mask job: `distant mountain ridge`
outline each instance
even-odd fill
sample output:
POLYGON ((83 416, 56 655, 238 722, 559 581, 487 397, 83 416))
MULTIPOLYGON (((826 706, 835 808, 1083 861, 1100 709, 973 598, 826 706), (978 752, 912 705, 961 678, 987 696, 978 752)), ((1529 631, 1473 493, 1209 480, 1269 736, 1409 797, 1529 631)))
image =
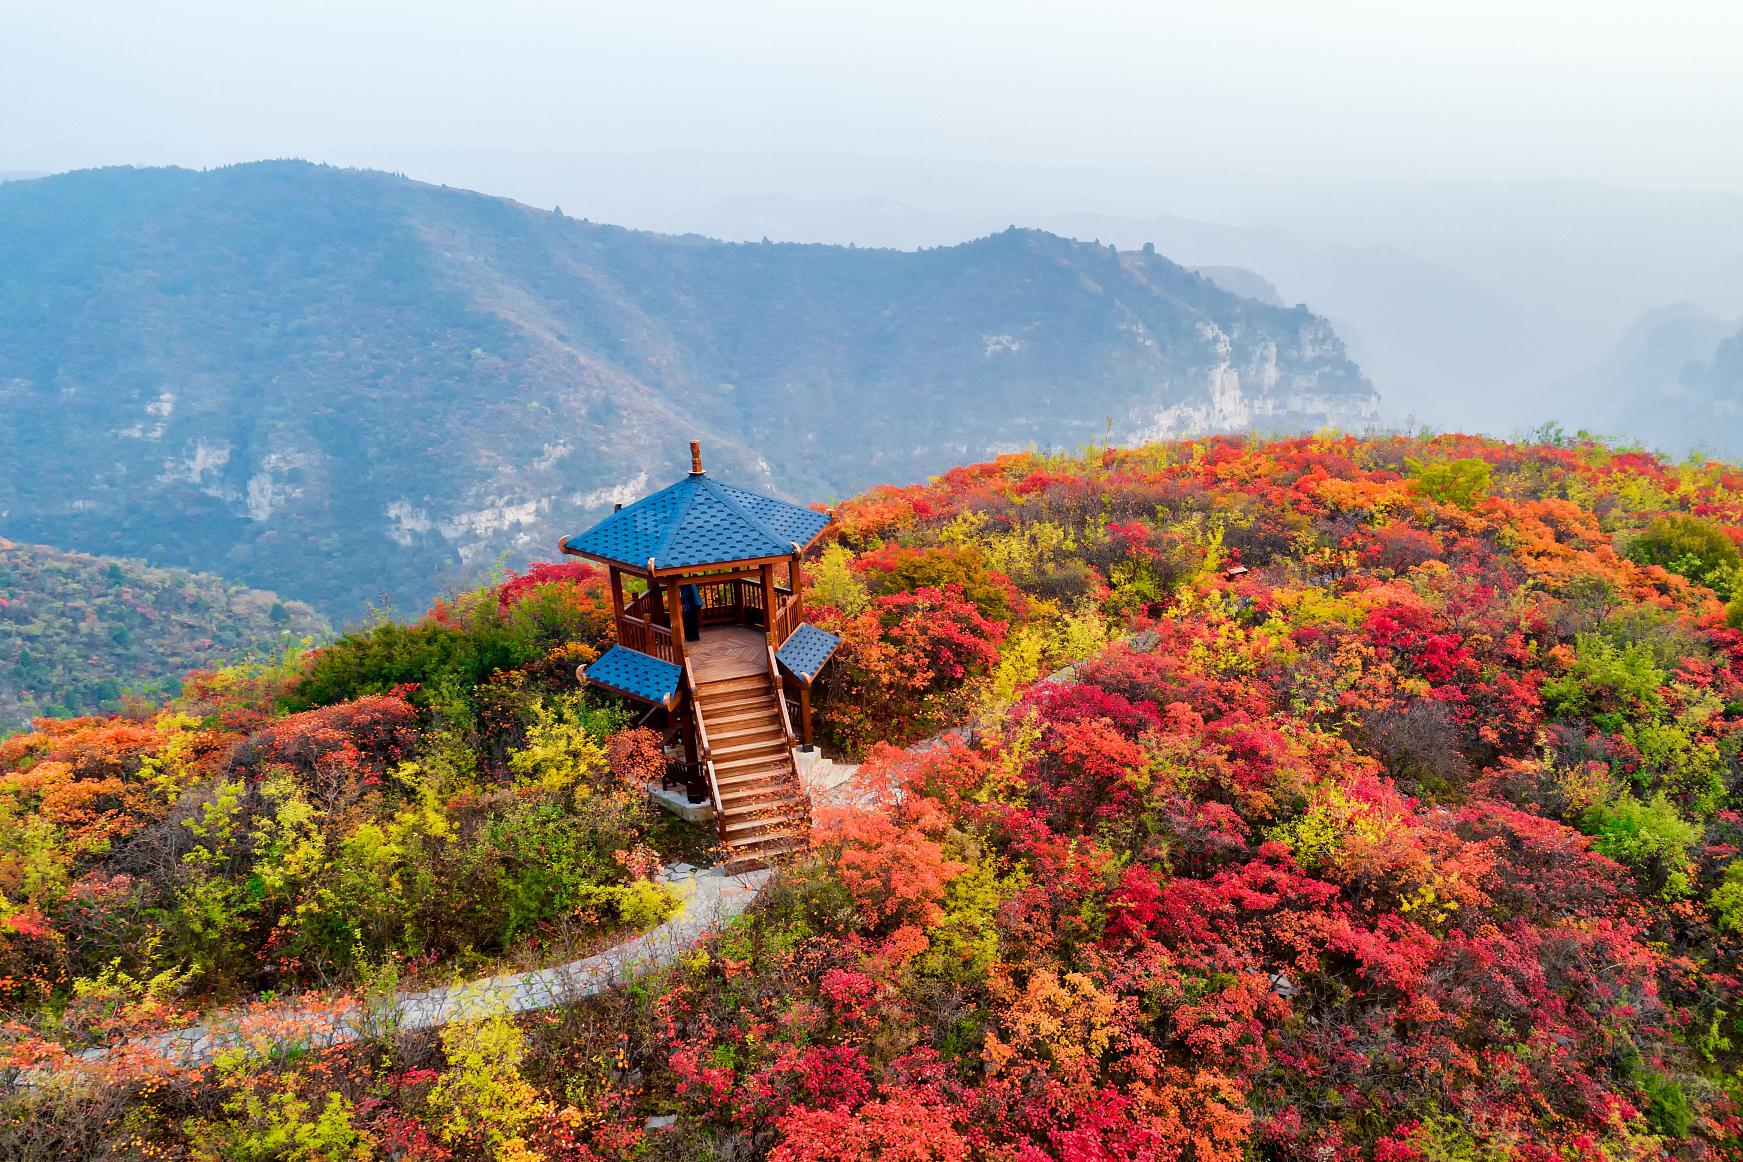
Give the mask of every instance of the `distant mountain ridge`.
POLYGON ((547 554, 555 538, 682 470, 683 440, 702 438, 711 470, 801 499, 837 496, 876 481, 910 479, 1000 451, 1256 427, 1358 426, 1378 413, 1378 396, 1323 318, 1241 298, 1163 258, 1020 229, 921 253, 816 245, 731 244, 596 225, 499 199, 376 173, 274 161, 211 171, 109 169, 0 185, 0 460, 0 534, 207 570, 312 601, 341 618, 382 597, 413 606, 501 560, 547 554))
POLYGON ((1726 318, 1684 302, 1647 312, 1631 326, 1605 360, 1554 388, 1565 399, 1583 399, 1616 432, 1675 449, 1695 448, 1730 458, 1743 457, 1743 320, 1726 318))

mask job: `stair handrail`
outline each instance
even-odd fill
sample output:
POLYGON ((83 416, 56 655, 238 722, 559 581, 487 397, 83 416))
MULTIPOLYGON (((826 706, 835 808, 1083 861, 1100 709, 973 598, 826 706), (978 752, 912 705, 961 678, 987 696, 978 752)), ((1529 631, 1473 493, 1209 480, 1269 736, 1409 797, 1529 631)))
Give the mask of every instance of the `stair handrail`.
POLYGON ((712 752, 697 686, 690 660, 687 656, 684 663, 684 672, 693 715, 696 724, 702 756, 705 761, 711 759, 712 752))
POLYGON ((687 656, 684 662, 684 676, 690 699, 692 715, 696 726, 701 752, 702 764, 707 775, 709 790, 718 826, 724 828, 724 814, 711 748, 693 669, 690 660, 687 656))
POLYGON ((714 764, 712 758, 707 758, 702 761, 707 776, 710 794, 717 822, 717 828, 723 835, 725 826, 724 810, 720 796, 714 764))
POLYGON ((786 743, 789 750, 797 744, 797 737, 793 730, 784 695, 775 651, 772 645, 767 647, 767 655, 770 677, 776 702, 780 710, 782 725, 786 743))

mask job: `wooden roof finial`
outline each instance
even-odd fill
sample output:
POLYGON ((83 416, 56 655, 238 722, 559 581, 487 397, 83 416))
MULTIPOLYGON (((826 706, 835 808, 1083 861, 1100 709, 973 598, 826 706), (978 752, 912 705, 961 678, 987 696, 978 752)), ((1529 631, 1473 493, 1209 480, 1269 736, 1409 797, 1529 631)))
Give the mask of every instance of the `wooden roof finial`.
POLYGON ((691 462, 692 460, 691 475, 702 475, 703 471, 700 444, 699 440, 691 440, 690 444, 691 462))

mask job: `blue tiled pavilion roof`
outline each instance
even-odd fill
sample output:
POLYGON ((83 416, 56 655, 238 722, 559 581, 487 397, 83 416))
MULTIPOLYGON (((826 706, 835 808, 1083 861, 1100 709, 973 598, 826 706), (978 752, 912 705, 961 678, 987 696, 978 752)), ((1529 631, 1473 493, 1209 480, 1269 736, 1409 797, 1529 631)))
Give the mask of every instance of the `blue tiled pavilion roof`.
POLYGON ((777 660, 792 673, 809 685, 832 655, 841 640, 839 636, 814 626, 807 622, 795 629, 777 653, 777 660))
POLYGON ((585 676, 590 681, 635 698, 669 708, 676 697, 681 677, 680 666, 619 645, 615 645, 585 669, 585 676))
POLYGON ((828 515, 716 481, 701 473, 693 474, 616 512, 583 533, 564 538, 565 550, 617 562, 641 570, 653 559, 655 569, 682 568, 782 556, 810 543, 828 522, 828 515))

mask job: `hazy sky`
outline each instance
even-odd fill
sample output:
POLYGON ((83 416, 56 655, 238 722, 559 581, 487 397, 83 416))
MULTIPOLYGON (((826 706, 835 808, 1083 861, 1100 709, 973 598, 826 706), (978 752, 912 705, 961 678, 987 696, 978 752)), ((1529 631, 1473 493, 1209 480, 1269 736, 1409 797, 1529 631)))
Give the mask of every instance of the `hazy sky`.
POLYGON ((372 149, 389 143, 541 150, 788 150, 1002 162, 1200 165, 1323 176, 1493 179, 1571 177, 1640 186, 1743 190, 1743 5, 1729 0, 1566 1, 1216 0, 1138 3, 888 0, 870 4, 539 0, 281 0, 270 5, 243 0, 0 0, 0 170, 171 161, 202 165, 286 154, 367 165, 372 149))

